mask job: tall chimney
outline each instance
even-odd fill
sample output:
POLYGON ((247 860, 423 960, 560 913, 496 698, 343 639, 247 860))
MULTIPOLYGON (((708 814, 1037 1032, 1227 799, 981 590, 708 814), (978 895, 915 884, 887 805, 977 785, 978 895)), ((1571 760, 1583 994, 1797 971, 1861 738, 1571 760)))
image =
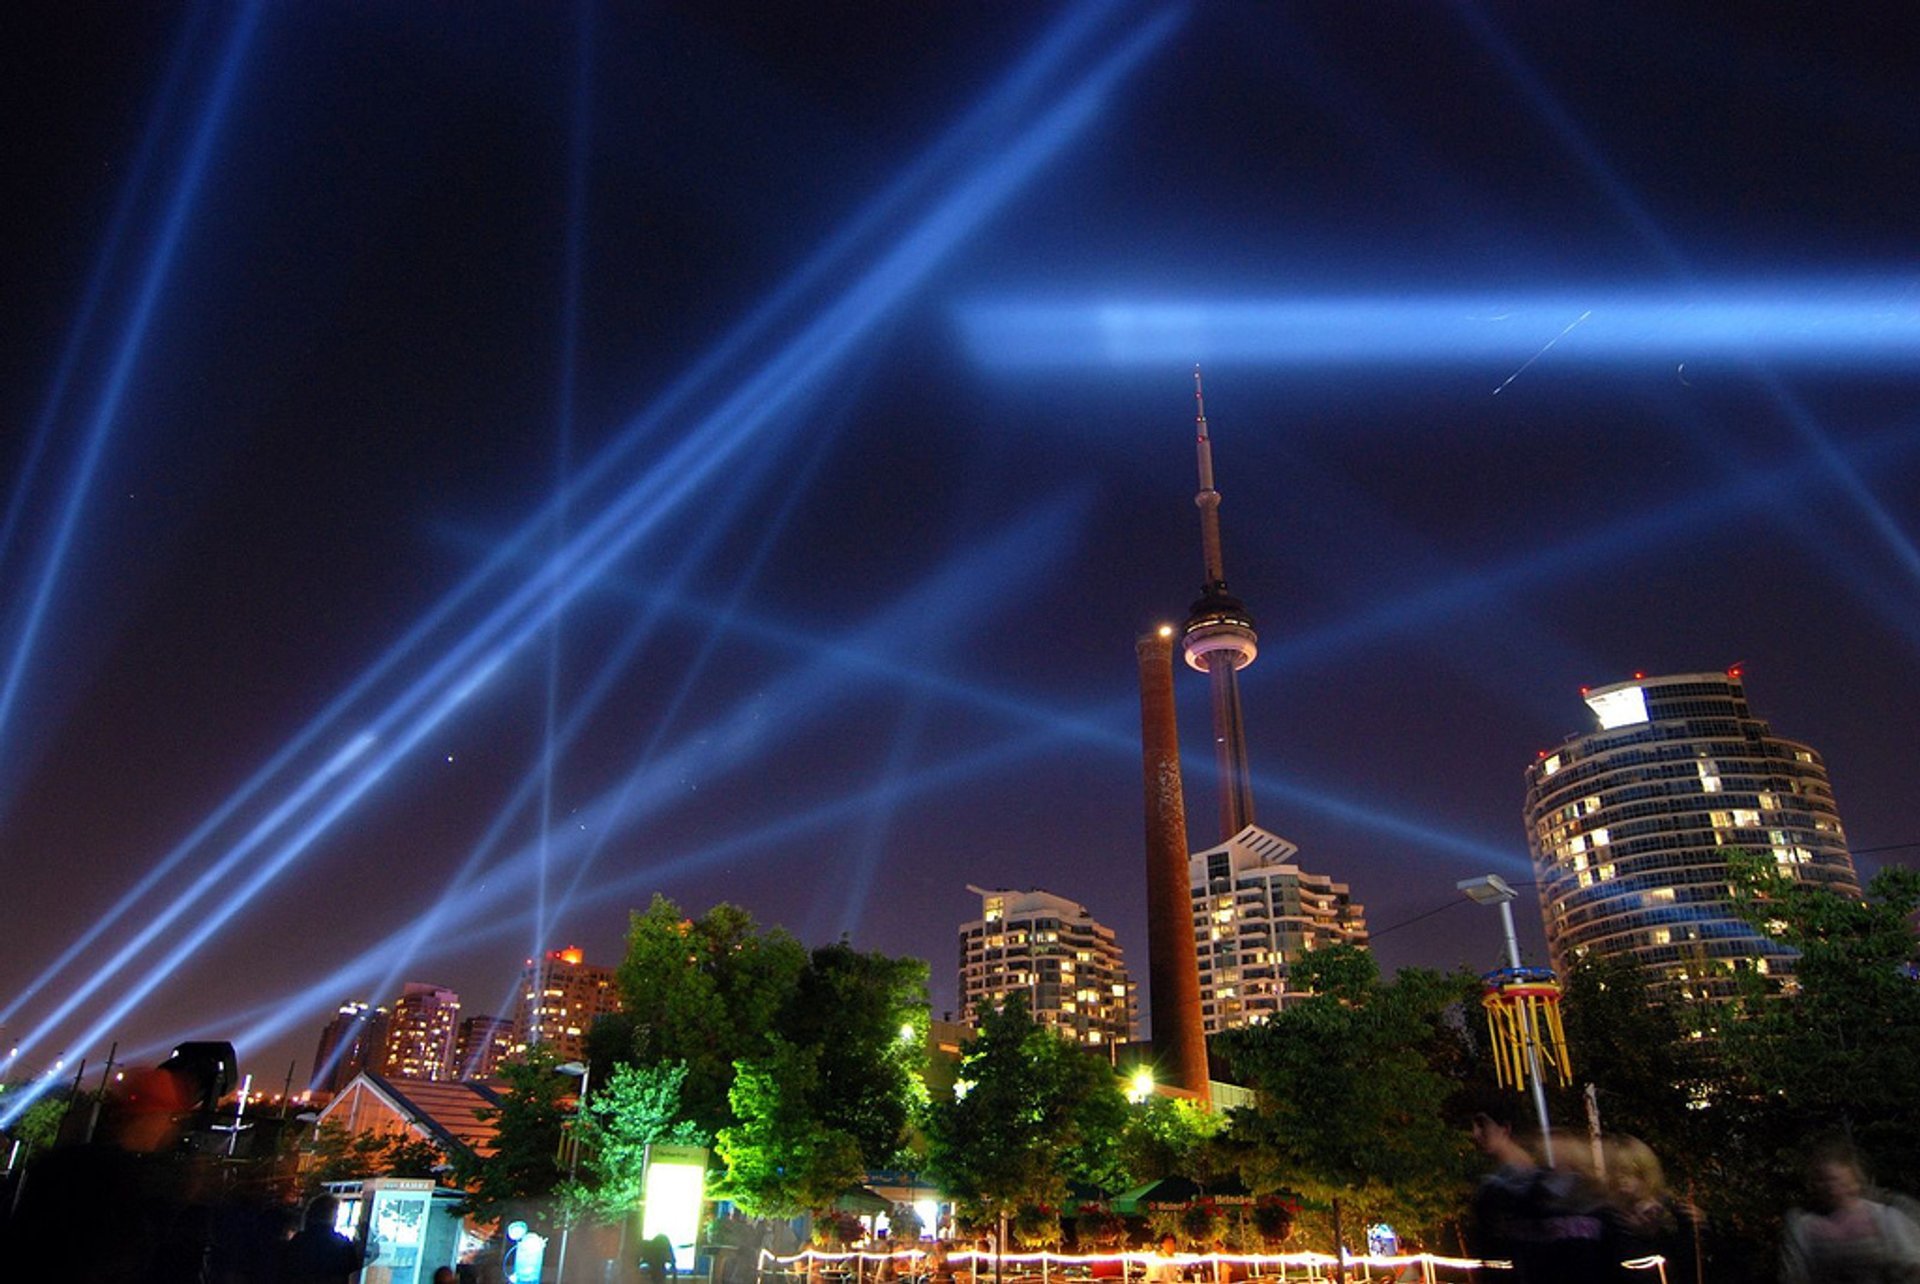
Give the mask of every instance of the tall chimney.
POLYGON ((1173 628, 1163 627, 1137 641, 1141 691, 1149 945, 1150 1032, 1159 1080, 1207 1102, 1209 1077, 1189 876, 1187 837, 1174 700, 1172 660, 1173 628))

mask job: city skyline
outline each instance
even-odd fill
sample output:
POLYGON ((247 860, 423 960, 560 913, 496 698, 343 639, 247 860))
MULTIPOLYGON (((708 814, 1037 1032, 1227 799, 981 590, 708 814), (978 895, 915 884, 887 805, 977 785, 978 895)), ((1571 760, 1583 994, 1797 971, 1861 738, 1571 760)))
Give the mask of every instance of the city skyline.
MULTIPOLYGON (((1339 12, 1115 4, 819 20, 743 7, 511 10, 458 26, 426 13, 212 5, 97 22, 64 6, 22 6, 6 20, 37 69, 6 89, 22 141, 0 384, 0 866, 7 872, 0 1028, 36 1037, 25 1063, 218 1036, 275 1082, 344 999, 380 1003, 427 975, 479 1013, 509 1013, 523 960, 567 943, 616 961, 627 912, 659 890, 694 913, 727 899, 815 944, 919 954, 967 917, 967 887, 1042 888, 1085 905, 1139 962, 1145 948, 1135 637, 1184 619, 1195 588, 1191 368, 1203 365, 1233 592, 1259 620, 1260 661, 1239 675, 1258 819, 1363 902, 1383 965, 1493 966, 1499 934, 1451 890, 1476 873, 1531 878, 1522 818, 1527 764, 1580 728, 1579 687, 1742 666, 1756 716, 1822 752, 1862 872, 1920 856, 1911 728, 1920 712, 1920 407, 1909 238, 1920 205, 1897 41, 1823 17, 1631 5, 1568 15, 1409 6, 1370 22, 1339 12)), ((1191 852, 1210 846, 1215 788, 1205 680, 1176 673, 1191 852)), ((934 1012, 958 1010, 952 957, 932 957, 934 1012)), ((1523 944, 1546 957, 1529 895, 1523 944)))

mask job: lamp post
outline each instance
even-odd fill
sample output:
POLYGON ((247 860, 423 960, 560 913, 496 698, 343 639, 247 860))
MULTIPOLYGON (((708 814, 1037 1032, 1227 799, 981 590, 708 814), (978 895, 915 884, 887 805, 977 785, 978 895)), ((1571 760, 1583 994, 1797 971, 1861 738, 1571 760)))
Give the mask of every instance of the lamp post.
MULTIPOLYGON (((1519 894, 1496 873, 1458 881, 1456 888, 1477 904, 1498 906, 1501 915, 1509 966, 1517 970, 1522 967, 1511 904, 1519 894)), ((1538 1033, 1530 1013, 1523 1007, 1520 1014, 1526 1046, 1527 1063, 1533 1098, 1541 1134, 1544 1160, 1550 1168, 1554 1161, 1552 1142, 1539 1058, 1538 1033)))
MULTIPOLYGON (((590 1083, 590 1065, 580 1061, 570 1061, 553 1067, 558 1073, 578 1077, 582 1083, 576 1106, 574 1132, 565 1139, 568 1159, 567 1174, 570 1185, 577 1175, 579 1141, 577 1133, 579 1121, 583 1119, 590 1083)), ((572 1215, 571 1209, 564 1216, 554 1279, 556 1284, 564 1284, 567 1254, 572 1215)))

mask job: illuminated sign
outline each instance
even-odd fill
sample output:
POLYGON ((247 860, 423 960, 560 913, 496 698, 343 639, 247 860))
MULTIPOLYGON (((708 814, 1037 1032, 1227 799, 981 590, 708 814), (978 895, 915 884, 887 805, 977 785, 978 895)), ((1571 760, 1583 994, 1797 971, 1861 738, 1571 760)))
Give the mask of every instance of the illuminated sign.
POLYGON ((1637 686, 1626 686, 1599 691, 1587 696, 1585 702, 1598 718, 1600 729, 1605 730, 1647 722, 1649 718, 1646 705, 1644 688, 1637 686))
POLYGON ((695 1244, 699 1230, 708 1153, 702 1146, 648 1145, 643 1180, 642 1239, 664 1236, 672 1249, 676 1272, 684 1275, 692 1270, 695 1244))

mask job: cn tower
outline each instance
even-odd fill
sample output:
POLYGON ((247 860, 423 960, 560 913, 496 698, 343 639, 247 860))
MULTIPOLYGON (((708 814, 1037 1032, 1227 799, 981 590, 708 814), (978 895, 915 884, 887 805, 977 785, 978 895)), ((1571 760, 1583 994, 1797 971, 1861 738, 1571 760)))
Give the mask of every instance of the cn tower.
POLYGON ((1251 618, 1241 601, 1229 593, 1223 572, 1218 508, 1222 499, 1214 484, 1210 440, 1199 367, 1194 370, 1199 488, 1195 501, 1200 510, 1205 578, 1201 596, 1193 605, 1183 633, 1183 654, 1190 667, 1208 674, 1219 788, 1220 840, 1226 841, 1254 822, 1254 815, 1241 700, 1236 673, 1253 661, 1257 653, 1257 638, 1251 618))

